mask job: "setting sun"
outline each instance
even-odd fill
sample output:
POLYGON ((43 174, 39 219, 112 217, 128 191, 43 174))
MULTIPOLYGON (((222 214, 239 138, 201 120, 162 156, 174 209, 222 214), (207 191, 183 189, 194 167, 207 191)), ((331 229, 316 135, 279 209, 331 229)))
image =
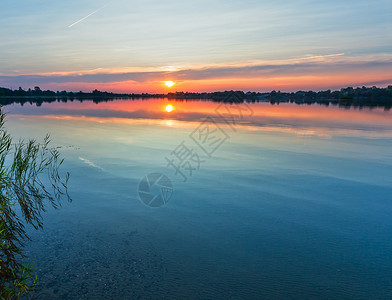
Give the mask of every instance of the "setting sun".
POLYGON ((169 104, 169 105, 166 106, 166 110, 167 112, 171 112, 173 110, 173 106, 169 104))
POLYGON ((165 81, 165 85, 168 87, 171 87, 175 85, 175 82, 171 81, 165 81))

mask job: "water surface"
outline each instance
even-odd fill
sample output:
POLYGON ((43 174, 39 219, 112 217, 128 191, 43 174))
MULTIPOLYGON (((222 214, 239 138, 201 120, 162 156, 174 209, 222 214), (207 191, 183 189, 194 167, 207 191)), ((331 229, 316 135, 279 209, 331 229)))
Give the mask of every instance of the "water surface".
POLYGON ((40 280, 38 288, 42 299, 243 299, 277 298, 294 299, 323 298, 390 299, 392 295, 392 198, 392 113, 379 108, 368 109, 260 103, 243 106, 243 115, 231 123, 226 120, 237 106, 205 101, 149 100, 120 100, 97 103, 86 101, 45 103, 40 106, 14 104, 2 108, 8 113, 6 126, 13 136, 42 139, 47 132, 65 158, 64 168, 71 173, 70 188, 73 204, 65 203, 59 211, 49 210, 45 216, 45 231, 31 231, 32 240, 26 247, 28 257, 35 259, 40 280), (153 209, 142 204, 137 195, 138 184, 143 177, 152 172, 158 172, 168 175, 174 187, 173 195, 166 206, 153 209), (210 156, 191 138, 207 116, 226 135, 225 140, 210 156), (198 169, 187 175, 186 182, 166 161, 182 142, 203 160, 198 169), (165 107, 170 103, 175 109, 167 113, 165 107))

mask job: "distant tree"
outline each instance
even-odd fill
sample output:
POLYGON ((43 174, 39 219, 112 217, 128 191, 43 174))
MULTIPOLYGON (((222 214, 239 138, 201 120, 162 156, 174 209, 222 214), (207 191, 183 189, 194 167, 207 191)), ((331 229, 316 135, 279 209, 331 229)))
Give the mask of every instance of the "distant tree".
POLYGON ((17 93, 18 96, 23 96, 27 93, 20 87, 19 87, 17 93))

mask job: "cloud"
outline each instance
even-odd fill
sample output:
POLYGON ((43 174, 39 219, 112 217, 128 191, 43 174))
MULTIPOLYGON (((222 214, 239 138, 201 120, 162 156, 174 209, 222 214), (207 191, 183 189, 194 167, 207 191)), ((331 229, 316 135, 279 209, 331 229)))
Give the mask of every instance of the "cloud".
MULTIPOLYGON (((343 52, 337 54, 323 55, 313 56, 309 55, 304 57, 284 60, 266 61, 256 61, 242 62, 231 64, 212 65, 175 68, 171 71, 165 71, 160 68, 153 69, 149 68, 146 72, 139 68, 137 71, 124 72, 120 69, 115 71, 111 70, 99 69, 88 71, 76 71, 72 73, 58 74, 54 73, 34 75, 35 74, 19 75, 4 75, 0 76, 0 85, 5 86, 15 85, 28 86, 52 84, 92 83, 99 84, 118 82, 125 82, 148 83, 169 79, 179 81, 190 81, 228 79, 236 78, 240 79, 249 78, 268 78, 294 76, 316 76, 336 74, 336 75, 370 73, 388 74, 392 78, 392 55, 381 55, 377 57, 372 56, 366 57, 352 57, 344 56, 343 52)), ((372 81, 377 82, 384 82, 386 78, 375 77, 372 81)))
POLYGON ((80 160, 90 166, 94 168, 96 168, 103 171, 105 170, 101 167, 95 164, 89 160, 85 158, 81 157, 79 157, 79 161, 80 160))

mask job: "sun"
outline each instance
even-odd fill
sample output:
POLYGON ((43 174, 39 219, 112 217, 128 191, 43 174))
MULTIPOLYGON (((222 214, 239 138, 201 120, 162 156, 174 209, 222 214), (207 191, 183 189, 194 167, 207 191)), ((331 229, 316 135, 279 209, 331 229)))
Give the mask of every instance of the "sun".
POLYGON ((164 82, 166 86, 170 88, 171 87, 175 85, 175 82, 171 81, 166 81, 164 82))
POLYGON ((171 112, 173 110, 173 106, 169 104, 169 105, 166 106, 166 110, 167 112, 171 112))

